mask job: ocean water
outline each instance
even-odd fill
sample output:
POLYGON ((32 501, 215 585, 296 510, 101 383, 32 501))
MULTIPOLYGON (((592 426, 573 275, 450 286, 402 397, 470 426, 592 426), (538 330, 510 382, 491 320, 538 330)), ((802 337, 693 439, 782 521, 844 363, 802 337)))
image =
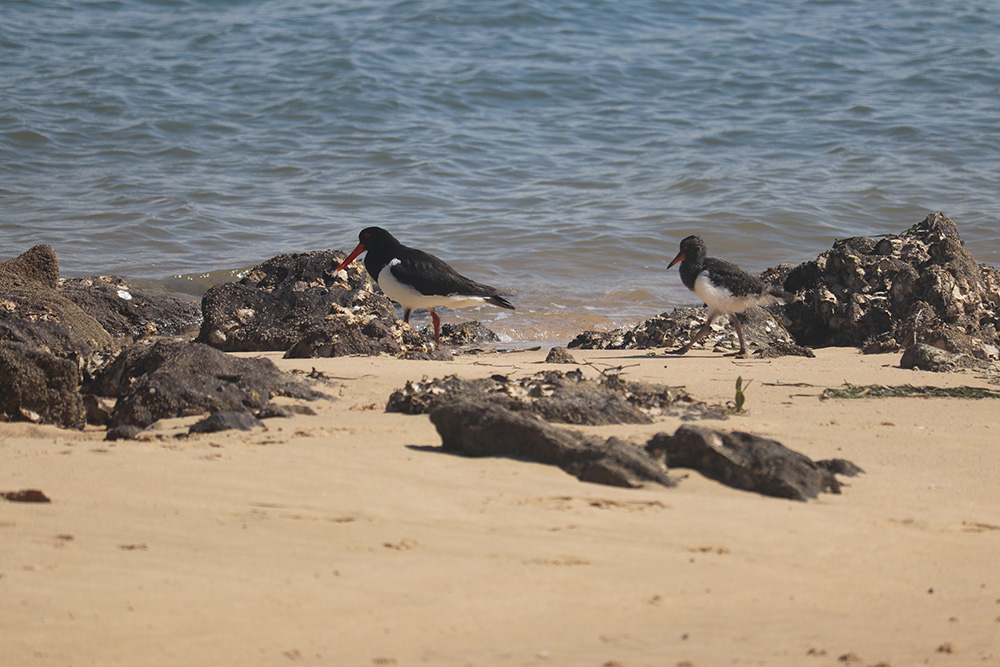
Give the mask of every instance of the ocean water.
POLYGON ((469 276, 510 291, 516 312, 487 308, 446 315, 446 322, 477 318, 514 341, 559 341, 585 329, 629 325, 678 305, 696 303, 667 264, 687 233, 704 237, 710 252, 753 270, 812 259, 840 237, 901 232, 937 209, 953 218, 978 261, 1000 265, 1000 11, 988 1, 679 0, 562 1, 558 0, 4 0, 0 5, 0 260, 42 242, 55 247, 64 277, 115 273, 146 287, 198 296, 209 286, 279 253, 353 247, 362 226, 382 225, 406 243, 435 253, 469 276))

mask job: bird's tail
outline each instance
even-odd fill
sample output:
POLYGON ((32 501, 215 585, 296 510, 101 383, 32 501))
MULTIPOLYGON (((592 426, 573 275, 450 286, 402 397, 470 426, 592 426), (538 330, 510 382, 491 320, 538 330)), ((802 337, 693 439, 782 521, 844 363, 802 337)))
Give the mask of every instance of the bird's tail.
POLYGON ((511 303, 501 296, 497 295, 494 295, 485 297, 485 300, 490 303, 501 307, 513 310, 516 308, 511 303))

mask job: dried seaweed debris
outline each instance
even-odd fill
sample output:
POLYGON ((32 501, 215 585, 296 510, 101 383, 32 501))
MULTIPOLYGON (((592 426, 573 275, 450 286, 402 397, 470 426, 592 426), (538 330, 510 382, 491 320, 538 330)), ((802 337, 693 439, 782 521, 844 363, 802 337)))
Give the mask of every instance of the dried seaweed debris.
POLYGON ((956 387, 917 386, 907 384, 894 386, 872 385, 855 385, 848 383, 839 388, 828 388, 823 391, 820 399, 845 399, 899 397, 942 397, 971 399, 1000 398, 1000 392, 982 388, 966 386, 956 387))

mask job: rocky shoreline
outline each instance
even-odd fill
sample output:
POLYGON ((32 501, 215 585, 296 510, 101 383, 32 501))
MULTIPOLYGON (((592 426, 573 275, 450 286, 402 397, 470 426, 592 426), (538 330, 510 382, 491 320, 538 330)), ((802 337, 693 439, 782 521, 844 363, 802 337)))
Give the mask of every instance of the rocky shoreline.
MULTIPOLYGON (((230 428, 250 428, 257 419, 288 415, 271 400, 279 396, 311 401, 332 398, 306 380, 283 373, 268 359, 241 358, 226 353, 280 351, 288 358, 382 355, 413 359, 449 360, 452 346, 497 339, 493 333, 473 322, 444 328, 443 347, 435 350, 428 336, 401 322, 391 301, 373 289, 360 265, 333 271, 345 255, 337 250, 281 255, 260 264, 239 281, 211 287, 198 305, 166 296, 140 293, 116 275, 60 280, 57 256, 42 244, 0 264, 0 381, 6 386, 0 401, 0 418, 82 429, 88 424, 107 428, 107 440, 133 438, 159 419, 206 414, 209 421, 191 427, 191 433, 230 428)), ((757 357, 812 356, 814 347, 853 347, 865 352, 902 352, 901 366, 943 371, 992 368, 1000 353, 1000 271, 980 264, 964 249, 955 222, 936 212, 898 236, 842 239, 812 262, 769 269, 761 277, 795 296, 789 303, 741 313, 748 344, 757 357)), ((481 383, 449 380, 409 384, 387 400, 387 411, 428 412, 435 424, 455 423, 455 414, 533 412, 542 426, 552 421, 573 424, 649 421, 650 409, 724 414, 726 408, 706 406, 668 387, 633 387, 614 374, 597 383, 556 371, 516 382, 502 376, 481 383)), ((704 322, 705 308, 679 308, 631 327, 608 332, 584 331, 567 345, 572 349, 638 350, 678 346, 704 322)), ((721 325, 701 345, 734 349, 734 332, 721 325)), ((493 417, 494 431, 504 433, 521 416, 493 417)), ((557 348, 549 354, 552 361, 573 363, 569 351, 557 348)), ((587 453, 577 455, 561 466, 572 470, 587 453)), ((442 432, 443 441, 458 441, 442 432)), ((720 451, 717 442, 705 451, 720 451)))

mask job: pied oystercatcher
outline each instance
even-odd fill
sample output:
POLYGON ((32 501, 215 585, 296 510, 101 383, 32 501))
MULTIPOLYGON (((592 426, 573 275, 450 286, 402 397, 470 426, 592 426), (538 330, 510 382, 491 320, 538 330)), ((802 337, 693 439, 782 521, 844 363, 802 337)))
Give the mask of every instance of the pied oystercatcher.
POLYGON ((440 319, 434 309, 440 305, 455 309, 488 303, 510 309, 515 309, 496 288, 476 282, 461 275, 450 266, 431 254, 403 245, 387 231, 378 227, 368 227, 359 232, 359 244, 338 267, 339 272, 360 254, 367 251, 364 261, 367 272, 389 298, 401 305, 404 311, 404 321, 408 322, 412 311, 423 308, 429 309, 434 325, 435 343, 439 345, 440 319))
POLYGON ((691 235, 680 242, 680 251, 670 263, 669 268, 680 262, 680 276, 685 286, 705 302, 709 306, 708 320, 688 343, 667 353, 682 355, 709 332, 711 324, 718 315, 727 314, 737 333, 740 345, 739 351, 725 356, 747 357, 747 351, 741 325, 735 314, 753 306, 766 304, 784 300, 783 294, 754 276, 747 273, 731 262, 708 256, 705 244, 700 237, 691 235))

